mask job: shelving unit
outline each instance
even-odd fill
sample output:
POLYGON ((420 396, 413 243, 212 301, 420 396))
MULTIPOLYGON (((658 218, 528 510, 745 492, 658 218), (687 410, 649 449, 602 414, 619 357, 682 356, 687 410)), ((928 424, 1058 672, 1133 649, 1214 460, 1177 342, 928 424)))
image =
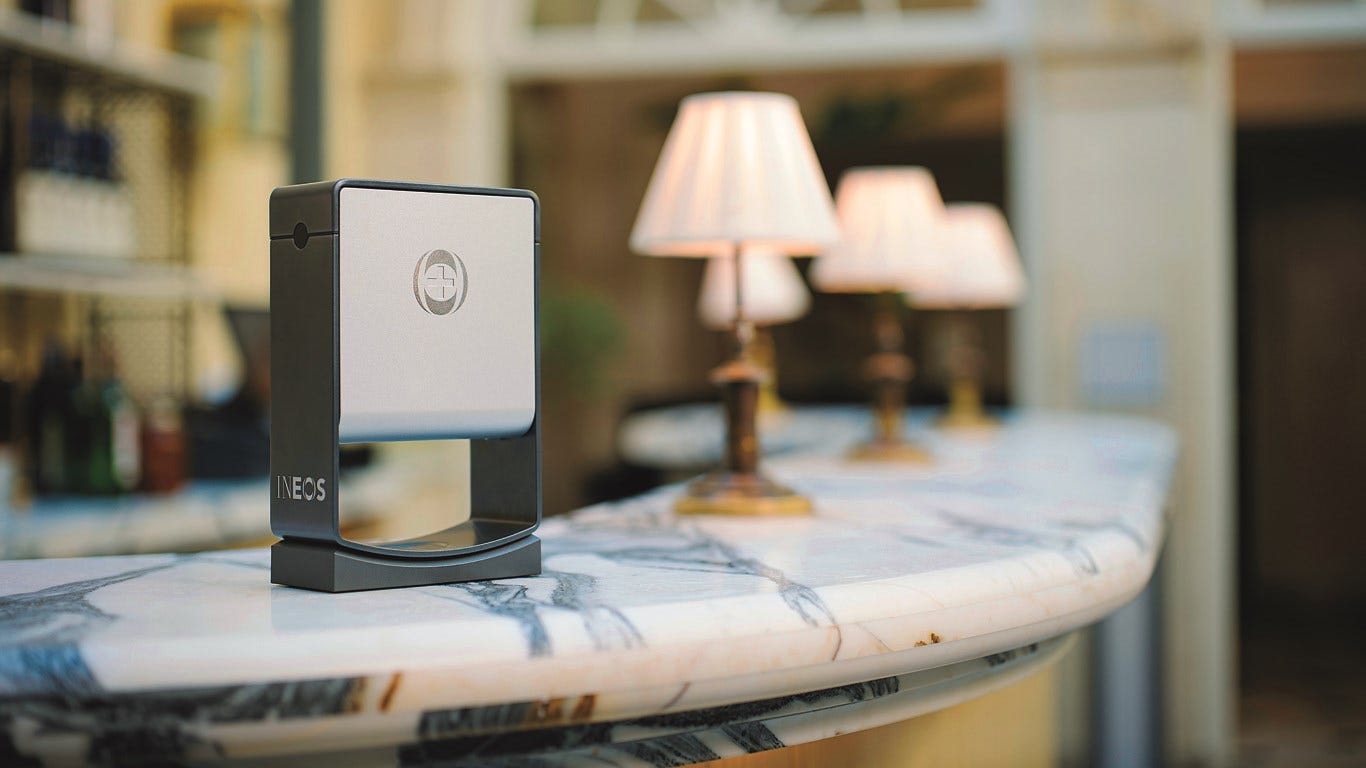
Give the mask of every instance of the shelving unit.
POLYGON ((208 62, 174 53, 131 46, 117 41, 104 45, 95 42, 81 29, 70 24, 42 19, 11 9, 0 9, 0 50, 7 49, 93 73, 134 88, 157 90, 189 97, 207 97, 212 95, 217 82, 217 69, 208 62))
POLYGON ((22 254, 0 253, 0 289, 52 294, 157 299, 169 301, 214 300, 219 295, 191 268, 173 264, 148 263, 115 259, 45 254, 22 254))
MULTIPOLYGON (((0 318, 7 330, 0 338, 31 370, 43 337, 79 326, 77 345, 87 356, 98 346, 109 346, 120 360, 126 386, 137 400, 169 395, 183 400, 189 393, 191 359, 189 349, 191 302, 214 299, 209 283, 193 271, 187 242, 198 100, 214 95, 218 69, 207 61, 115 40, 98 40, 83 27, 0 8, 0 142, 0 289, 0 318), (45 247, 19 238, 25 223, 21 210, 51 212, 64 203, 65 186, 24 210, 20 203, 20 183, 33 178, 89 179, 43 163, 37 148, 54 139, 42 128, 54 124, 98 132, 108 142, 111 174, 97 184, 114 191, 125 208, 130 258, 96 255, 72 245, 60 253, 13 252, 17 249, 45 247)), ((71 211, 58 211, 44 223, 58 234, 69 218, 71 228, 87 227, 84 243, 109 231, 81 214, 73 201, 71 211)), ((58 133, 69 149, 73 134, 58 133)))

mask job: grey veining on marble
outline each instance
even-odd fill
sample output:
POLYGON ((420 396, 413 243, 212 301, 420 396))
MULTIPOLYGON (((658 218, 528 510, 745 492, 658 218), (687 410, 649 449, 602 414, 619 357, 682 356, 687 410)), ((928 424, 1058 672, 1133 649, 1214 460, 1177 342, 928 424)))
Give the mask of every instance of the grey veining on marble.
POLYGON ((322 743, 339 752, 384 754, 405 762, 454 762, 469 737, 504 745, 492 758, 572 764, 611 752, 613 764, 669 765, 710 751, 723 756, 797 742, 821 729, 789 718, 830 719, 783 709, 815 691, 847 699, 876 681, 1012 669, 1133 597, 1147 581, 1157 553, 1175 444, 1168 429, 1135 420, 1045 414, 1022 416, 988 439, 932 435, 938 463, 924 468, 853 465, 825 456, 773 461, 771 470, 816 499, 816 515, 798 520, 679 519, 668 512, 676 487, 550 520, 542 527, 546 572, 535 578, 332 596, 270 586, 265 550, 0 563, 0 765, 36 756, 116 763, 120 755, 155 754, 172 761, 302 754, 322 743))

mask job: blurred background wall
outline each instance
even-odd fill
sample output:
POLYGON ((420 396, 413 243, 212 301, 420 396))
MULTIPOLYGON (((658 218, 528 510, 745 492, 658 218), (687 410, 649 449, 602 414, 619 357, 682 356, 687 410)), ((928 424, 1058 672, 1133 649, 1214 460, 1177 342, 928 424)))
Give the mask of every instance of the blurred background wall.
MULTIPOLYGON (((1267 701, 1284 695, 1287 676, 1328 682, 1332 675, 1287 670, 1275 650, 1291 642, 1345 658, 1366 599, 1361 554, 1363 495, 1352 472, 1366 457, 1366 425, 1353 397, 1366 395, 1361 339, 1366 273, 1366 4, 1356 0, 716 0, 396 0, 143 0, 111 6, 120 41, 209 59, 218 72, 195 108, 187 190, 163 205, 187 204, 184 251, 197 279, 233 307, 264 309, 267 300, 266 199, 272 188, 314 174, 532 187, 544 202, 546 513, 639 491, 661 479, 623 461, 616 439, 622 418, 656 405, 711 398, 705 376, 724 344, 695 319, 702 264, 631 255, 626 237, 679 98, 692 92, 725 88, 780 90, 798 97, 829 182, 857 164, 920 164, 932 169, 947 201, 990 201, 1006 207, 1031 281, 1028 299, 1017 311, 979 313, 992 371, 986 390, 991 404, 1114 411, 1160 418, 1180 431, 1182 453, 1159 584, 1139 609, 1156 615, 1161 636, 1132 650, 1158 659, 1161 713, 1146 713, 1170 763, 1227 764, 1242 744, 1245 753, 1263 744, 1248 733, 1298 727, 1267 701)), ((807 317, 775 330, 782 395, 795 402, 858 401, 868 306, 859 296, 817 295, 807 317)), ((230 397, 249 365, 216 302, 183 304, 188 331, 178 399, 195 403, 230 397)), ((45 336, 80 337, 88 308, 67 297, 0 296, 8 344, 26 372, 35 370, 45 336)), ((1065 670, 1064 745, 1072 763, 1089 762, 1100 720, 1086 648, 1065 670)), ((921 368, 912 390, 914 404, 942 403, 946 378, 935 342, 946 313, 919 312, 910 321, 910 343, 921 368)), ((461 466, 462 447, 386 446, 391 456, 461 466)), ((1331 694, 1345 699, 1356 678, 1338 679, 1331 694)), ((458 493, 461 474, 442 474, 458 493)))
MULTIPOLYGON (((563 344, 547 358, 547 510, 567 509, 632 487, 613 482, 616 424, 635 409, 708 396, 704 373, 720 353, 720 341, 693 321, 701 265, 631 256, 625 238, 677 100, 691 91, 733 87, 781 90, 798 96, 829 180, 858 164, 916 163, 933 169, 947 199, 1005 203, 1032 279, 1030 300, 1011 317, 990 317, 985 330, 998 377, 987 386, 992 402, 1051 407, 1105 409, 1155 416, 1179 427, 1183 450, 1161 583, 1162 737, 1170 759, 1222 762, 1236 749, 1238 576, 1245 601, 1297 585, 1321 598, 1339 592, 1337 607, 1362 605, 1348 587, 1317 589, 1289 573, 1332 555, 1285 558, 1278 542, 1316 540, 1307 530, 1332 531, 1353 496, 1313 506, 1325 517, 1317 526, 1288 513, 1297 490, 1363 453, 1357 443, 1317 450, 1306 440, 1296 475, 1272 415, 1259 419, 1246 409, 1260 407, 1312 435, 1333 427, 1287 413, 1285 398, 1262 393, 1309 367, 1268 360, 1261 373, 1247 366, 1333 336, 1328 297, 1310 301, 1326 316, 1295 338, 1257 325, 1284 316, 1287 284, 1263 276, 1269 256, 1259 258, 1247 205, 1275 193, 1342 223, 1319 236, 1359 266, 1363 242, 1349 230, 1355 208, 1334 213, 1247 167, 1256 129, 1279 137, 1311 125, 1360 141, 1363 116, 1360 4, 1117 2, 778 3, 406 3, 390 14, 356 1, 329 13, 328 172, 520 184, 537 190, 545 204, 547 325, 563 329, 563 344), (432 125, 456 140, 431 145, 432 125)), ((797 401, 856 400, 863 312, 857 298, 818 295, 808 317, 776 329, 782 391, 797 401)), ((943 397, 943 376, 931 345, 937 312, 912 320, 912 344, 923 367, 912 398, 930 404, 943 397)), ((1092 722, 1086 661, 1077 661, 1070 704, 1074 755, 1085 755, 1092 722)), ((1311 408, 1363 390, 1359 373, 1345 372, 1288 398, 1311 408)), ((1359 274, 1343 265, 1326 278, 1347 292, 1362 287, 1359 274)), ((1336 186, 1361 192, 1360 177, 1341 171, 1336 186)), ((1303 259, 1304 241, 1293 238, 1280 259, 1303 259)), ((1328 164, 1350 152, 1345 144, 1319 150, 1328 164)), ((1346 366, 1340 347, 1315 364, 1346 366)), ((1306 172, 1297 152, 1281 164, 1306 172)))

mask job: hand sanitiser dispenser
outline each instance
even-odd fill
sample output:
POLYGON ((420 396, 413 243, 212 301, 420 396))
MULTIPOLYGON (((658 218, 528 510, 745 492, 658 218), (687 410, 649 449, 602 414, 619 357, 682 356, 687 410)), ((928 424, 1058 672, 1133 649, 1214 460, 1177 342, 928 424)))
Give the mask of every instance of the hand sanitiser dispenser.
POLYGON ((337 592, 523 576, 540 573, 540 541, 532 534, 541 521, 539 344, 538 339, 539 202, 526 190, 461 187, 348 179, 278 188, 270 196, 272 392, 270 434, 271 524, 280 541, 272 547, 271 580, 282 585, 337 592), (343 443, 470 438, 470 519, 447 529, 399 541, 364 543, 343 538, 339 525, 339 445, 343 443))

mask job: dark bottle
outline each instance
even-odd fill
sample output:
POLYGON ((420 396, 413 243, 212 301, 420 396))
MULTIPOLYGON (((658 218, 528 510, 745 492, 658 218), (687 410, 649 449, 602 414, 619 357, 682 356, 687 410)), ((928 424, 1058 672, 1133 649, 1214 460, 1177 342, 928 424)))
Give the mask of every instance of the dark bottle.
POLYGON ((12 253, 17 249, 16 194, 15 188, 20 170, 16 165, 12 136, 13 132, 16 128, 13 108, 9 103, 12 99, 4 99, 5 103, 0 104, 0 252, 12 253))
POLYGON ((19 436, 17 421, 19 414, 19 388, 16 375, 17 367, 15 356, 9 350, 0 350, 0 527, 14 496, 16 476, 20 452, 17 443, 19 436))
POLYGON ((115 143, 111 132, 95 121, 78 133, 81 175, 106 181, 115 180, 115 143))
POLYGON ((14 448, 19 436, 18 424, 20 391, 17 379, 17 363, 14 354, 8 350, 0 350, 0 451, 14 448))
POLYGON ((82 385, 79 400, 84 423, 82 431, 85 439, 82 467, 83 490, 93 493, 108 494, 124 493, 135 489, 141 478, 140 422, 137 409, 118 378, 114 357, 108 348, 102 348, 99 354, 95 375, 82 385))
POLYGON ((96 404, 90 387, 84 376, 84 362, 80 357, 74 357, 71 362, 72 382, 67 396, 63 434, 64 492, 77 493, 90 491, 89 473, 90 427, 94 420, 96 404))
POLYGON ((65 22, 71 21, 71 0, 20 0, 20 10, 44 18, 65 22))
POLYGON ((76 382, 70 361, 60 343, 50 339, 45 346, 40 372, 29 397, 28 452, 32 487, 36 493, 60 493, 69 490, 66 458, 70 417, 70 399, 76 382))

